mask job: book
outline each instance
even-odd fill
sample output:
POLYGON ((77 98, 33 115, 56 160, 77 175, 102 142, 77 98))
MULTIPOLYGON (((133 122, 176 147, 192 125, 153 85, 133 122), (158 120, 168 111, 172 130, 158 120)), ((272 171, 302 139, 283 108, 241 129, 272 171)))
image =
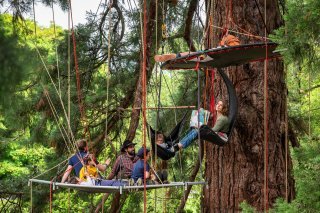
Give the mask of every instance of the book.
POLYGON ((200 108, 199 111, 199 116, 198 114, 198 110, 192 110, 192 112, 190 122, 190 127, 200 128, 203 125, 207 124, 210 116, 210 111, 206 110, 205 110, 202 108, 200 108))

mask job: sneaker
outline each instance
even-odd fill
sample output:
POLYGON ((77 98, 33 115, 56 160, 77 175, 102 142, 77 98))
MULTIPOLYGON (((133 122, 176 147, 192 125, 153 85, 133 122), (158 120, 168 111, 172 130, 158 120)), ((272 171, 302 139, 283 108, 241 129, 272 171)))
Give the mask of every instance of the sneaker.
MULTIPOLYGON (((144 184, 142 178, 140 178, 136 181, 135 185, 138 186, 142 186, 144 184)), ((136 188, 136 191, 140 190, 138 189, 140 188, 136 188)))
MULTIPOLYGON (((134 186, 135 185, 134 180, 133 178, 130 178, 128 182, 128 186, 134 186)), ((130 187, 128 191, 131 192, 132 190, 130 187)))

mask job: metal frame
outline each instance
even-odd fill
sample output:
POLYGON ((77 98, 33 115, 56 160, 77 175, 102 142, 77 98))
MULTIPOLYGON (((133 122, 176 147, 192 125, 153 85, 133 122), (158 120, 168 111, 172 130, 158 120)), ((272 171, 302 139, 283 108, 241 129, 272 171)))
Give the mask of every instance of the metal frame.
MULTIPOLYGON (((53 182, 44 180, 34 179, 29 179, 29 184, 32 183, 37 183, 51 185, 55 191, 58 187, 65 188, 70 188, 83 191, 95 193, 109 193, 120 192, 121 195, 124 192, 129 191, 127 192, 138 190, 136 191, 143 190, 145 186, 126 186, 128 185, 120 186, 88 186, 76 184, 63 183, 57 182, 53 182)), ((154 184, 146 185, 146 190, 162 188, 179 187, 184 187, 186 191, 188 185, 207 185, 207 182, 203 181, 198 181, 200 182, 174 182, 167 184, 154 184)))

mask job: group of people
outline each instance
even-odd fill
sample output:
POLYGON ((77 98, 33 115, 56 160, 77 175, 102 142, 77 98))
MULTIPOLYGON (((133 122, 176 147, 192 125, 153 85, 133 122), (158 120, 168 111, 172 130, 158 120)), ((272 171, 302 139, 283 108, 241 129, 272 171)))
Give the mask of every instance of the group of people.
MULTIPOLYGON (((156 144, 167 150, 169 152, 176 152, 182 149, 184 149, 191 145, 194 140, 198 137, 199 132, 199 128, 191 127, 190 127, 183 138, 176 141, 171 142, 170 144, 164 140, 164 135, 160 133, 156 135, 156 144)), ((227 132, 228 134, 230 123, 228 117, 228 108, 227 104, 222 101, 218 101, 215 107, 215 108, 217 115, 217 119, 213 128, 212 129, 215 133, 219 135, 222 140, 226 141, 228 140, 227 132)))
MULTIPOLYGON (((128 140, 124 141, 121 150, 122 154, 118 156, 108 177, 104 179, 99 178, 99 171, 104 172, 110 164, 110 159, 107 159, 104 164, 100 164, 93 155, 86 152, 86 140, 81 139, 77 142, 78 152, 69 159, 68 166, 61 180, 62 183, 66 182, 72 170, 75 170, 76 182, 83 185, 90 185, 113 186, 141 184, 145 180, 143 179, 150 180, 167 181, 167 175, 166 171, 159 173, 155 173, 156 177, 151 175, 150 170, 149 163, 143 164, 149 160, 151 153, 148 148, 141 147, 136 156, 135 151, 135 146, 136 144, 128 140), (143 155, 145 151, 147 155, 143 155)), ((177 141, 166 142, 163 134, 156 134, 156 144, 167 150, 169 152, 176 152, 189 146, 199 136, 199 128, 191 127, 190 128, 182 139, 177 141)), ((228 140, 227 135, 230 125, 227 113, 228 109, 227 103, 219 100, 216 105, 217 119, 215 124, 212 130, 218 134, 224 141, 228 140)), ((226 32, 219 44, 221 47, 226 46, 233 46, 241 44, 238 38, 226 32)), ((155 61, 162 62, 190 54, 190 52, 183 53, 173 54, 155 55, 155 61)))
POLYGON ((105 179, 99 176, 99 171, 104 172, 110 164, 111 160, 107 159, 104 164, 100 164, 95 158, 93 154, 88 154, 86 150, 86 140, 82 139, 77 142, 78 152, 76 153, 69 159, 68 166, 61 180, 62 184, 66 182, 71 172, 74 170, 76 176, 72 178, 67 182, 83 185, 92 186, 94 185, 99 186, 111 186, 134 185, 142 185, 145 179, 149 182, 167 181, 167 176, 166 172, 160 173, 162 174, 151 175, 148 161, 151 155, 150 149, 141 147, 136 154, 135 151, 135 144, 129 140, 125 140, 121 148, 122 154, 118 156, 108 177, 105 179), (146 158, 146 169, 144 169, 144 157, 146 158), (144 154, 144 148, 146 152, 146 157, 144 154), (160 175, 163 178, 156 178, 160 175))

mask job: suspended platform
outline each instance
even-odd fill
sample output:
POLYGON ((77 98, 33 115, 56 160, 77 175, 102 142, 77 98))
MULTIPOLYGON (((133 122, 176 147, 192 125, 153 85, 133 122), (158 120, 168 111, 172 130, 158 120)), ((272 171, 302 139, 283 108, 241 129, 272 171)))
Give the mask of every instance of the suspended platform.
MULTIPOLYGON (((64 188, 68 188, 91 193, 111 193, 120 192, 121 195, 124 192, 138 191, 142 191, 144 190, 144 186, 126 186, 128 185, 120 186, 88 186, 76 184, 62 183, 58 182, 54 182, 36 179, 29 179, 29 183, 38 183, 43 184, 52 185, 53 189, 55 189, 59 187, 64 188)), ((172 182, 168 184, 162 184, 146 185, 147 190, 163 188, 181 187, 185 187, 185 191, 186 190, 188 186, 199 185, 205 185, 208 183, 204 181, 199 181, 201 182, 172 182)))
POLYGON ((199 68, 211 67, 212 68, 220 68, 239 65, 255 61, 260 61, 266 59, 266 51, 268 59, 277 58, 281 56, 279 52, 280 51, 276 51, 277 44, 273 42, 266 43, 261 43, 247 44, 234 46, 215 48, 191 53, 188 55, 180 57, 167 61, 162 64, 161 68, 166 70, 183 69, 195 69, 199 62, 199 68))

